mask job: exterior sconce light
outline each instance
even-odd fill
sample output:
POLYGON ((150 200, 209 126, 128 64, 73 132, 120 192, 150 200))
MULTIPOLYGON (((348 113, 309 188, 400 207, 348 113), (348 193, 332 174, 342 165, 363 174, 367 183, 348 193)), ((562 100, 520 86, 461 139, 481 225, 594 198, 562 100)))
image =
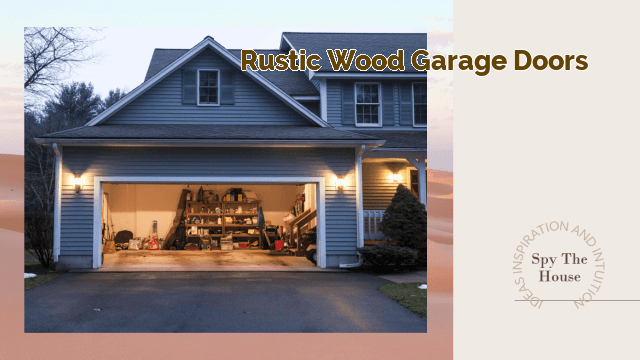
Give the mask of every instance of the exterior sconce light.
POLYGON ((76 194, 78 194, 83 186, 82 177, 78 176, 77 175, 74 179, 74 184, 76 192, 76 194))
POLYGON ((344 189, 345 181, 344 177, 338 177, 336 181, 336 188, 341 191, 344 189))
POLYGON ((392 177, 394 183, 399 183, 400 181, 400 174, 398 173, 394 173, 393 172, 392 177))

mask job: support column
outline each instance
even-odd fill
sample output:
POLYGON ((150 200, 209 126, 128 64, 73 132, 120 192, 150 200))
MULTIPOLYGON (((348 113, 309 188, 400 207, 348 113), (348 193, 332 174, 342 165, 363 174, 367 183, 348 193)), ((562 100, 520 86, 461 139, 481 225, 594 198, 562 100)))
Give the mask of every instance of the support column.
POLYGON ((426 159, 424 158, 412 159, 414 158, 408 158, 406 159, 415 166, 418 171, 419 185, 419 190, 420 200, 426 207, 427 203, 427 197, 426 192, 427 194, 426 177, 426 159))
POLYGON ((357 230, 357 247, 364 247, 364 225, 363 202, 363 191, 362 168, 362 156, 366 146, 362 145, 361 148, 356 150, 356 180, 357 222, 358 229, 357 230))

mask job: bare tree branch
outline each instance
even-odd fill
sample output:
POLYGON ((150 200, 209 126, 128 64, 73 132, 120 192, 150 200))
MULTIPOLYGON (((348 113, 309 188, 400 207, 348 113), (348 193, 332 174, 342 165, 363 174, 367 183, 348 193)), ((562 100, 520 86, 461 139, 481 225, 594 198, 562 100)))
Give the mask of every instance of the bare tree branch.
MULTIPOLYGON (((88 32, 78 28, 52 27, 25 27, 24 32, 24 89, 26 97, 25 102, 27 106, 31 105, 37 98, 50 96, 52 92, 63 80, 67 79, 71 71, 84 62, 91 62, 96 60, 101 56, 92 52, 91 48, 99 39, 94 37, 88 32)), ((99 30, 89 28, 89 32, 98 32, 99 30)))

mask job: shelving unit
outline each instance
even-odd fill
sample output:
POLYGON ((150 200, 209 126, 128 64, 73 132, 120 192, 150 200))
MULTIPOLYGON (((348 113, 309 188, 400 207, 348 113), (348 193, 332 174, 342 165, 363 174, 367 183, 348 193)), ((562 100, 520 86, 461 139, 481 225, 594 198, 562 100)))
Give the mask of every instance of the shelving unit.
MULTIPOLYGON (((210 223, 191 224, 187 223, 185 225, 189 231, 191 227, 214 229, 212 230, 220 230, 220 234, 208 234, 213 238, 221 238, 226 233, 230 231, 239 231, 251 229, 258 229, 255 223, 250 225, 229 223, 225 222, 225 217, 233 217, 243 219, 257 217, 258 213, 244 211, 231 213, 226 213, 227 209, 235 211, 240 207, 257 208, 260 204, 260 200, 250 202, 228 201, 220 201, 203 204, 197 201, 187 201, 187 211, 186 216, 188 220, 198 217, 202 220, 210 219, 210 223), (216 208, 220 208, 221 213, 217 213, 213 212, 216 208), (222 224, 217 223, 219 217, 222 217, 222 224), (191 209, 195 212, 187 212, 191 209)), ((251 242, 258 240, 258 249, 262 249, 262 239, 261 232, 257 230, 256 234, 249 234, 245 232, 241 234, 232 234, 234 241, 239 240, 251 242)), ((187 234, 187 237, 195 238, 200 238, 200 235, 191 235, 187 234)), ((217 247, 212 247, 212 249, 220 249, 219 243, 217 247)))

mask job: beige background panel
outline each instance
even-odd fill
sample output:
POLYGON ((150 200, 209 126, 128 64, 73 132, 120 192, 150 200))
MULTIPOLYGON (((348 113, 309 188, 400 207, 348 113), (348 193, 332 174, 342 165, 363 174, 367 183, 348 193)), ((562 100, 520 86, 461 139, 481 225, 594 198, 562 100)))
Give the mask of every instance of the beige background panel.
POLYGON ((472 359, 485 354, 497 359, 632 358, 637 355, 636 338, 640 312, 640 303, 593 302, 577 311, 572 303, 547 303, 539 310, 526 303, 514 302, 519 295, 510 270, 516 245, 531 229, 546 222, 563 220, 587 228, 595 237, 605 252, 606 272, 603 286, 595 299, 640 299, 637 283, 640 244, 637 223, 640 216, 640 170, 636 164, 640 146, 637 140, 640 126, 637 120, 638 74, 632 67, 639 54, 635 42, 637 7, 628 3, 601 3, 544 1, 529 4, 507 1, 456 1, 456 54, 505 54, 509 62, 508 69, 481 78, 470 72, 456 71, 454 165, 456 184, 454 207, 455 250, 454 255, 454 359, 472 359), (513 71, 514 49, 525 49, 534 54, 587 54, 589 66, 587 71, 513 71))

